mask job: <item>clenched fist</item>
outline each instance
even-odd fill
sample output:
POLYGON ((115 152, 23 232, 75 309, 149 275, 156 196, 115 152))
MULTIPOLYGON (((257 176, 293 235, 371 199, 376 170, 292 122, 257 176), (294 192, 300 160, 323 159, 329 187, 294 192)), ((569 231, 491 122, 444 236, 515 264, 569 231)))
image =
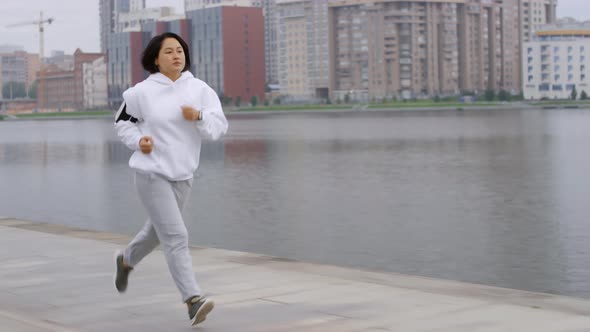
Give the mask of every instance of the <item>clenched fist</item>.
POLYGON ((195 109, 190 106, 182 106, 183 118, 189 121, 195 121, 200 120, 202 119, 201 114, 201 112, 195 109))
POLYGON ((145 154, 150 154, 153 148, 153 139, 149 136, 145 136, 140 139, 139 144, 141 151, 145 154))

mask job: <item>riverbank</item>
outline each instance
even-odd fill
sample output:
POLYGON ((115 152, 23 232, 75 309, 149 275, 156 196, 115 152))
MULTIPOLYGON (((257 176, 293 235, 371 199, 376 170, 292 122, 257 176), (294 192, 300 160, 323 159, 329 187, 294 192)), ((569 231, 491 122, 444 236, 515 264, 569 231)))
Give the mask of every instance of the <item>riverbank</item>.
MULTIPOLYGON (((383 273, 307 263, 248 253, 192 246, 193 264, 201 285, 216 302, 216 308, 200 328, 209 331, 343 331, 526 331, 582 331, 590 327, 590 300, 389 273, 383 273)), ((123 247, 130 239, 125 236, 0 217, 0 240, 8 250, 0 251, 0 326, 12 332, 39 331, 190 331, 185 305, 181 303, 166 266, 162 253, 158 250, 146 258, 132 273, 127 294, 119 295, 112 286, 113 252, 123 247)))
MULTIPOLYGON (((256 107, 246 107, 224 106, 225 114, 279 114, 277 113, 340 112, 377 111, 427 111, 450 110, 464 111, 489 110, 550 109, 579 109, 590 108, 590 101, 565 101, 511 102, 481 102, 469 103, 417 101, 415 102, 410 101, 408 102, 401 102, 381 104, 317 105, 280 105, 256 107)), ((12 115, 4 114, 0 114, 0 121, 5 120, 16 120, 91 119, 113 117, 114 111, 106 110, 104 111, 88 111, 66 112, 42 113, 27 113, 12 115)))

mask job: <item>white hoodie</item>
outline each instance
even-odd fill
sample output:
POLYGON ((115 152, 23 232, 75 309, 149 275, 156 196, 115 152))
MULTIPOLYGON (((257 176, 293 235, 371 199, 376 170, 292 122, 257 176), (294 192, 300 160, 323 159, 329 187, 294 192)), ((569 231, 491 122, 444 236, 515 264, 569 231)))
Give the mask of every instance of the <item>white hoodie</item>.
POLYGON ((190 72, 186 71, 175 81, 160 73, 151 74, 147 79, 126 90, 123 94, 124 101, 116 115, 115 126, 118 135, 121 139, 130 149, 135 150, 129 161, 129 167, 145 173, 153 173, 158 174, 172 181, 178 181, 191 179, 199 164, 201 144, 202 138, 217 140, 227 132, 228 124, 217 95, 207 84, 196 78, 190 72), (202 112, 203 116, 201 121, 189 121, 184 119, 181 107, 185 105, 190 106, 202 112), (153 140, 153 151, 148 154, 141 153, 139 142, 142 136, 151 136, 153 140))

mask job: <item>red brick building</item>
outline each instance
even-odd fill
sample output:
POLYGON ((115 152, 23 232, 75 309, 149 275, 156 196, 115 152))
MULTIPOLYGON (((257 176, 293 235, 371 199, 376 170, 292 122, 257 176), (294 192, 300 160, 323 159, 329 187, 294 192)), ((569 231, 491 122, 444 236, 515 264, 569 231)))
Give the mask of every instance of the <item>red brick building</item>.
POLYGON ((250 102, 252 96, 256 96, 259 101, 263 101, 265 94, 265 60, 264 37, 264 20, 262 8, 228 6, 202 9, 187 12, 187 17, 191 22, 191 39, 190 43, 193 68, 193 72, 221 95, 232 98, 234 101, 239 97, 244 104, 250 102))
POLYGON ((43 68, 43 70, 39 76, 39 82, 37 94, 38 102, 38 108, 41 110, 47 109, 72 110, 76 108, 76 87, 74 70, 66 71, 54 65, 50 65, 43 68))
POLYGON ((98 53, 84 53, 78 48, 74 54, 74 69, 67 71, 52 65, 43 68, 43 71, 39 73, 39 82, 37 94, 38 100, 38 109, 75 110, 84 108, 83 71, 82 64, 91 62, 105 55, 98 53))

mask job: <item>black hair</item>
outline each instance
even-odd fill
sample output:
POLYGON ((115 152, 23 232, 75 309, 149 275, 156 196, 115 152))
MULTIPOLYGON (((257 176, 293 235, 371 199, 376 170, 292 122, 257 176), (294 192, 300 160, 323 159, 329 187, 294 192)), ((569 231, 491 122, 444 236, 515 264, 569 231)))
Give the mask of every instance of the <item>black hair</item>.
POLYGON ((185 56, 185 66, 182 71, 186 71, 190 69, 191 64, 188 44, 178 35, 174 33, 170 32, 166 32, 152 38, 143 52, 141 61, 144 69, 152 74, 160 71, 159 70, 155 63, 155 61, 159 54, 163 41, 167 38, 173 38, 177 40, 180 44, 183 49, 185 56))

